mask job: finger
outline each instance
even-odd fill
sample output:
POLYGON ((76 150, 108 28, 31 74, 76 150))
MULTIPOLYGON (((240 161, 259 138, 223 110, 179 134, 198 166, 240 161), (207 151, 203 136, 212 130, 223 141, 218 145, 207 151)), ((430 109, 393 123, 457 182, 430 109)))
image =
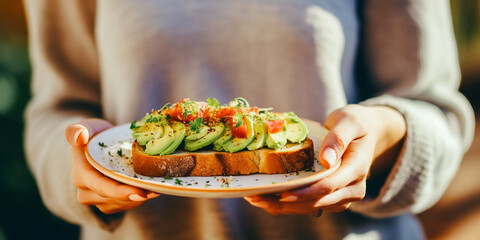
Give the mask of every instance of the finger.
POLYGON ((245 197, 243 198, 253 206, 260 208, 261 208, 269 213, 269 214, 274 215, 279 215, 280 213, 275 212, 270 209, 272 208, 269 208, 269 203, 266 201, 260 200, 261 197, 257 196, 254 196, 250 197, 245 197))
POLYGON ((290 191, 284 192, 280 201, 288 202, 295 201, 305 201, 311 199, 317 199, 322 195, 326 195, 334 192, 341 188, 364 180, 367 176, 369 167, 368 167, 372 152, 373 152, 373 147, 369 147, 368 141, 353 142, 350 150, 348 150, 345 154, 340 167, 331 175, 308 186, 290 191), (364 152, 370 152, 369 154, 364 152))
POLYGON ((333 206, 326 207, 322 209, 325 212, 341 212, 346 210, 350 207, 351 203, 344 203, 346 204, 331 205, 333 206))
POLYGON ((345 117, 334 124, 327 121, 332 127, 322 143, 319 152, 320 152, 319 157, 320 162, 324 167, 329 168, 333 166, 342 156, 349 145, 352 141, 363 136, 363 129, 360 128, 358 124, 353 123, 354 120, 345 117))
POLYGON ((349 203, 353 202, 358 201, 364 198, 365 194, 365 180, 356 184, 340 189, 339 190, 324 196, 319 199, 313 206, 315 208, 323 208, 328 207, 334 205, 349 203))
POLYGON ((160 194, 158 193, 149 191, 148 193, 147 191, 147 199, 152 199, 160 196, 160 194))
POLYGON ((314 207, 315 201, 314 200, 308 201, 286 202, 282 202, 278 201, 278 197, 267 195, 261 195, 250 198, 245 199, 252 205, 264 209, 270 213, 283 214, 306 214, 311 215, 316 209, 314 207))
POLYGON ((93 135, 105 129, 110 128, 112 124, 102 119, 86 119, 78 123, 69 125, 66 129, 65 134, 66 138, 70 145, 74 147, 80 148, 84 146, 93 135))
POLYGON ((106 214, 111 214, 120 212, 125 211, 139 206, 144 203, 142 202, 132 202, 128 204, 101 204, 95 205, 99 210, 106 214))
POLYGON ((103 197, 92 191, 88 189, 78 189, 77 194, 77 199, 79 203, 86 205, 110 204, 128 204, 132 202, 133 201, 123 201, 116 199, 107 198, 103 197))
MULTIPOLYGON (((120 183, 103 175, 90 165, 86 159, 82 149, 72 147, 72 155, 74 163, 73 166, 73 180, 76 187, 83 189, 90 189, 103 197, 116 199, 125 201, 129 200, 136 201, 143 201, 148 199, 146 191, 139 188, 123 184, 120 183)), ((156 196, 154 193, 149 196, 152 198, 156 196)))

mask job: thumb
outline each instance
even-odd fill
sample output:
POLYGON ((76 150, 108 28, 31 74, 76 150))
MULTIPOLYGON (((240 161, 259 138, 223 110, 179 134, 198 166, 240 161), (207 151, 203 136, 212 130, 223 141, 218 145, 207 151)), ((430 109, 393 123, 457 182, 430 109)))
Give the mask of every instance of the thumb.
POLYGON ((81 121, 77 123, 69 125, 66 129, 65 134, 67 140, 70 145, 77 148, 81 148, 85 146, 90 138, 95 134, 105 129, 112 127, 111 123, 105 120, 97 118, 90 118, 81 121))
POLYGON ((320 148, 320 154, 319 158, 321 165, 327 168, 331 168, 342 156, 349 145, 358 135, 358 128, 354 125, 346 121, 341 121, 331 129, 325 138, 320 148))

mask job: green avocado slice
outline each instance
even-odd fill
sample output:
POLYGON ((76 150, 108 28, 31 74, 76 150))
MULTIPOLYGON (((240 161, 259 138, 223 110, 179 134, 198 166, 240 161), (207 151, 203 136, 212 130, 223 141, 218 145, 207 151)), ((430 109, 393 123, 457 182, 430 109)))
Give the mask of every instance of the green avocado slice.
POLYGON ((196 132, 190 130, 187 130, 185 139, 188 140, 193 140, 191 141, 197 140, 203 137, 209 133, 209 129, 211 129, 207 126, 202 124, 200 128, 200 131, 196 133, 196 132))
POLYGON ((132 133, 132 137, 135 138, 140 145, 145 146, 150 140, 159 138, 163 133, 163 127, 152 123, 147 125, 142 126, 140 130, 132 133))
POLYGON ((258 117, 256 117, 254 121, 254 127, 255 137, 253 141, 247 148, 249 150, 255 150, 261 148, 265 145, 267 137, 267 132, 265 122, 262 118, 258 117))
POLYGON ((218 151, 225 151, 223 147, 224 144, 232 140, 234 136, 233 136, 230 124, 226 123, 225 128, 223 135, 214 142, 214 146, 213 150, 218 151))
POLYGON ((234 138, 230 141, 224 144, 223 147, 226 151, 231 153, 241 151, 253 142, 255 138, 254 128, 253 124, 253 120, 251 116, 247 115, 244 116, 244 117, 247 128, 247 137, 245 138, 240 138, 236 137, 234 138))
POLYGON ((286 121, 287 127, 287 138, 290 142, 295 143, 299 143, 305 140, 306 137, 308 133, 308 130, 306 126, 303 121, 300 120, 299 122, 286 121))
POLYGON ((162 137, 153 139, 151 140, 146 144, 145 153, 149 155, 157 155, 159 154, 169 147, 174 141, 175 140, 174 131, 169 125, 164 125, 164 133, 162 137))
POLYGON ((161 151, 160 155, 167 155, 172 153, 175 152, 175 151, 182 142, 185 137, 185 132, 186 132, 184 123, 179 122, 175 122, 172 127, 174 132, 175 141, 169 146, 162 152, 161 151))
POLYGON ((201 138, 196 140, 191 140, 185 139, 184 149, 188 151, 195 151, 206 146, 211 144, 219 138, 221 137, 224 131, 225 127, 223 123, 219 122, 218 124, 209 129, 207 134, 201 138))
POLYGON ((287 142, 287 129, 286 125, 284 125, 283 129, 280 131, 276 133, 272 133, 268 132, 266 143, 269 148, 275 149, 279 149, 283 147, 287 142))

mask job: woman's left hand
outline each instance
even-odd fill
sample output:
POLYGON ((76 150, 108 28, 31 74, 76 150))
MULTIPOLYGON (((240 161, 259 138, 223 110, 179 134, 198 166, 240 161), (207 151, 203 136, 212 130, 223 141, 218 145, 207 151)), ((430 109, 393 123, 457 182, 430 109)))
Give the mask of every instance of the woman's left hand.
POLYGON ((366 180, 369 175, 371 168, 373 168, 372 175, 380 175, 386 171, 390 171, 401 147, 401 143, 406 131, 406 124, 402 115, 394 109, 382 106, 368 107, 357 105, 348 105, 335 111, 327 117, 325 127, 330 130, 320 148, 320 163, 325 167, 329 168, 342 158, 341 166, 331 175, 308 186, 278 194, 244 197, 248 202, 254 206, 262 208, 273 215, 288 214, 314 214, 319 210, 335 212, 344 211, 354 202, 364 198, 366 191, 366 180), (385 153, 389 153, 387 157, 380 157, 385 153))

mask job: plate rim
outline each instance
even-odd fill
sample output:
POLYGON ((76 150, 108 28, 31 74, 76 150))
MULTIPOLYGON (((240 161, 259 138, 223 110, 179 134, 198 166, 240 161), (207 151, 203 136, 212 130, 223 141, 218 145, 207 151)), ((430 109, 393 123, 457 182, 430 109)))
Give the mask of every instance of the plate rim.
MULTIPOLYGON (((118 172, 105 168, 92 157, 89 150, 90 144, 95 138, 107 131, 117 128, 125 128, 130 124, 126 123, 105 129, 92 136, 87 143, 84 150, 86 158, 90 165, 100 172, 108 177, 123 183, 126 184, 142 188, 141 185, 145 185, 151 188, 158 189, 158 188, 168 190, 170 195, 172 191, 176 191, 195 193, 214 194, 223 193, 227 194, 229 193, 250 192, 255 191, 264 193, 262 194, 278 192, 281 189, 291 189, 301 187, 313 182, 317 181, 328 176, 338 169, 342 161, 339 161, 333 166, 320 171, 314 174, 296 179, 279 183, 259 186, 245 187, 246 186, 229 188, 221 187, 217 187, 199 188, 180 185, 179 186, 167 184, 157 183, 142 179, 134 178, 118 172)), ((315 121, 304 119, 318 124, 320 124, 315 121)), ((219 176, 216 177, 230 177, 228 176, 219 176)), ((194 176, 198 178, 203 176, 194 176)), ((207 176, 211 178, 216 176, 207 176)), ((190 176, 182 176, 186 178, 190 176)))

